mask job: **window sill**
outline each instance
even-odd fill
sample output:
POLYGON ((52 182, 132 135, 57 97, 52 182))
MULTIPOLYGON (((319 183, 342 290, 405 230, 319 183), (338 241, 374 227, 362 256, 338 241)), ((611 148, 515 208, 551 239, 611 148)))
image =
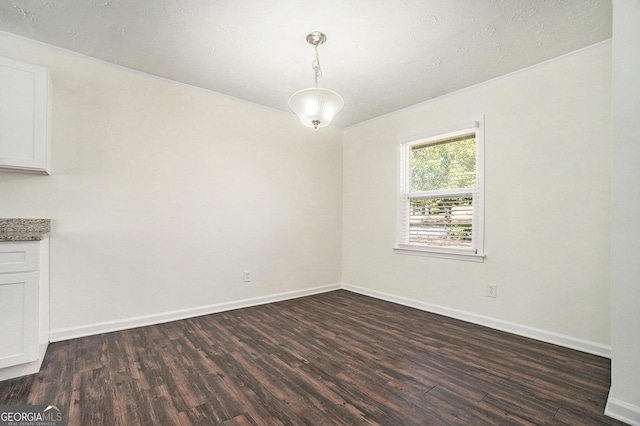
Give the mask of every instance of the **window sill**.
POLYGON ((396 254, 432 257, 473 262, 483 263, 485 259, 485 255, 475 254, 474 253, 452 252, 439 251, 415 247, 394 247, 393 249, 396 254))

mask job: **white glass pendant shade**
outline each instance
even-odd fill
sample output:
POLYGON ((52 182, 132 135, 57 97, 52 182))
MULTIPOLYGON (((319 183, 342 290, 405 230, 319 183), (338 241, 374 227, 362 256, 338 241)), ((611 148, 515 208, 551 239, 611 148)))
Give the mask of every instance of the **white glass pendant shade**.
POLYGON ((289 98, 289 106, 292 111, 296 113, 300 120, 305 126, 313 128, 319 128, 327 126, 335 116, 341 111, 344 106, 344 99, 337 93, 328 89, 318 88, 309 88, 298 91, 289 98))

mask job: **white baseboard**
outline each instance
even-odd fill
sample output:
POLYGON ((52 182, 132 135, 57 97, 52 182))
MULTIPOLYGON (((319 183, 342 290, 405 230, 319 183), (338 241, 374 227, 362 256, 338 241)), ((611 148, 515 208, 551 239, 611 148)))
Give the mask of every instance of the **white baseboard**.
POLYGON ((640 407, 616 399, 609 396, 604 412, 606 416, 616 419, 633 426, 640 426, 640 407))
POLYGON ((258 297, 236 301, 180 310, 116 320, 73 327, 51 330, 49 334, 49 341, 54 342, 93 335, 174 321, 247 307, 265 304, 317 294, 340 289, 340 284, 328 285, 258 297))
POLYGON ((335 290, 342 289, 403 305, 481 325, 507 332, 609 358, 611 357, 611 350, 609 346, 553 332, 522 325, 450 308, 390 294, 348 284, 344 283, 328 285, 230 302, 117 320, 74 327, 51 330, 49 334, 49 340, 53 342, 151 325, 216 313, 236 309, 281 301, 335 290))
POLYGON ((495 329, 557 345, 604 357, 611 358, 611 347, 605 345, 553 332, 493 318, 433 304, 352 285, 343 283, 341 288, 346 290, 406 306, 454 318, 495 329))

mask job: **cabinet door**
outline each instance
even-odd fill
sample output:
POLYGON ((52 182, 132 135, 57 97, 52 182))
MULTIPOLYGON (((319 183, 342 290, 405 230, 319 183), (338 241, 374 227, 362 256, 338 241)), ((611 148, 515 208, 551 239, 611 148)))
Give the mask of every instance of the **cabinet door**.
POLYGON ((48 73, 46 68, 39 67, 10 60, 0 57, 0 167, 26 171, 33 171, 46 172, 47 166, 47 109, 48 73))
POLYGON ((38 271, 24 273, 6 274, 0 274, 0 368, 11 366, 33 361, 38 358, 38 271))

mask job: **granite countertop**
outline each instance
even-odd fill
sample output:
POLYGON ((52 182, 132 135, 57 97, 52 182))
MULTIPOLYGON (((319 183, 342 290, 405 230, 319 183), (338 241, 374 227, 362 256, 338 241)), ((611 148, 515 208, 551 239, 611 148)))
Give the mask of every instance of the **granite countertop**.
POLYGON ((51 219, 36 219, 0 218, 0 242, 17 241, 36 241, 40 240, 49 234, 51 229, 51 219))

